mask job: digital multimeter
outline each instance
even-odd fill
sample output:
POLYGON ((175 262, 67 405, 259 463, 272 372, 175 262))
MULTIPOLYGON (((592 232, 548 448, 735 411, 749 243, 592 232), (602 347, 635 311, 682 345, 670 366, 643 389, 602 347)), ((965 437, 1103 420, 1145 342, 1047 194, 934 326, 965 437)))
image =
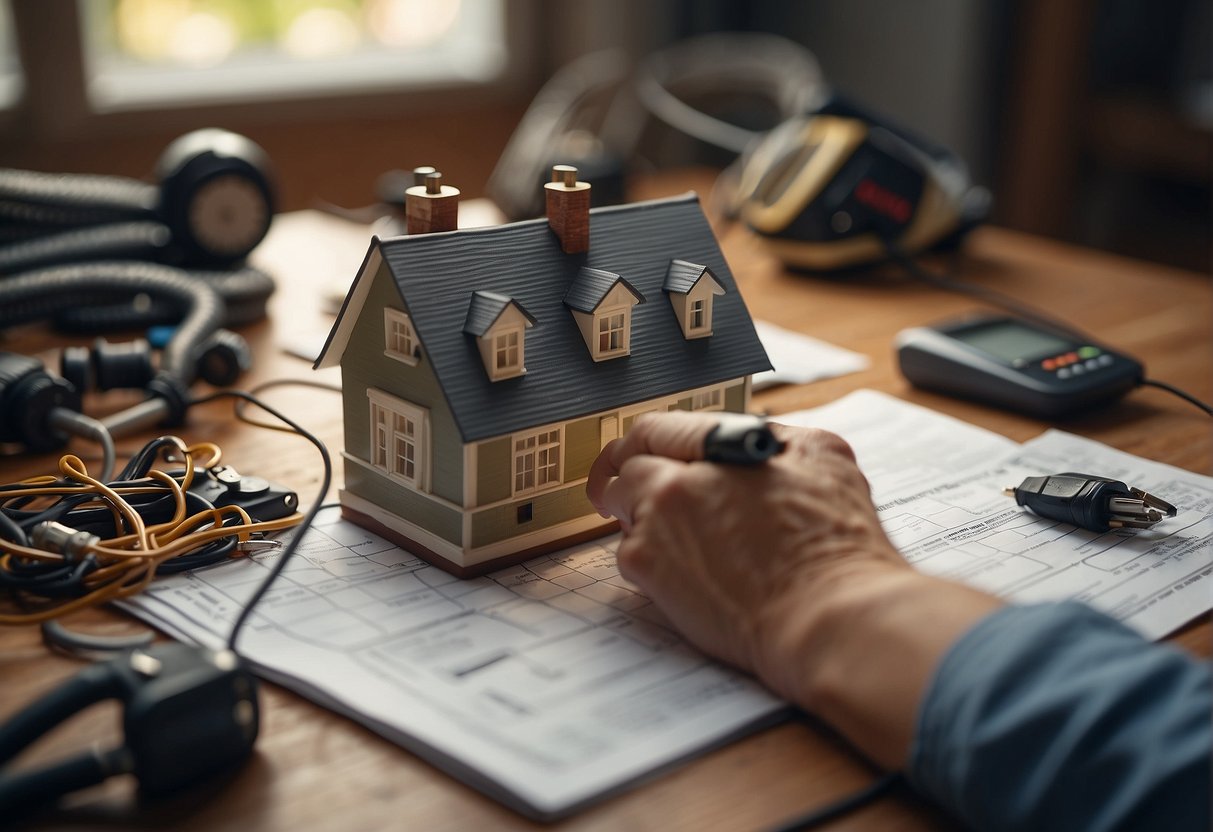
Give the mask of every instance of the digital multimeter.
POLYGON ((1145 368, 1132 358, 1100 344, 1096 344, 1016 318, 1001 316, 969 317, 929 327, 915 327, 899 332, 895 343, 901 371, 910 382, 922 388, 997 405, 1041 417, 1062 416, 1119 396, 1142 383, 1145 368))

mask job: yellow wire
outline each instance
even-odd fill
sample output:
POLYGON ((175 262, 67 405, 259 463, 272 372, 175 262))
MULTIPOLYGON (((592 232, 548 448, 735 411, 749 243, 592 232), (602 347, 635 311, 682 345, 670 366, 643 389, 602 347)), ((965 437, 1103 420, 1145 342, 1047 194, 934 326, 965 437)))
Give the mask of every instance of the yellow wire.
MULTIPOLYGON (((77 557, 92 556, 99 566, 83 580, 90 590, 78 598, 53 602, 44 609, 16 614, 0 613, 0 625, 39 623, 87 607, 130 596, 145 590, 155 577, 156 568, 164 562, 204 547, 217 539, 235 536, 240 544, 248 541, 252 535, 282 530, 298 525, 303 516, 298 513, 271 521, 255 522, 243 508, 235 505, 209 509, 187 516, 186 493, 199 467, 206 471, 219 463, 223 453, 216 443, 204 442, 188 446, 178 438, 172 437, 184 459, 185 471, 180 480, 154 467, 146 474, 159 485, 112 487, 90 476, 83 460, 70 453, 58 461, 62 479, 49 475, 30 478, 17 484, 27 487, 0 492, 0 501, 22 497, 43 498, 90 495, 94 498, 79 506, 107 508, 113 515, 114 529, 130 529, 127 533, 92 543, 77 557), (170 520, 148 526, 126 497, 165 492, 171 493, 175 507, 170 520), (234 516, 238 521, 230 526, 223 525, 234 516)), ((63 564, 70 562, 67 556, 0 539, 0 568, 11 569, 12 558, 63 564)), ((22 590, 24 597, 37 594, 22 590)))

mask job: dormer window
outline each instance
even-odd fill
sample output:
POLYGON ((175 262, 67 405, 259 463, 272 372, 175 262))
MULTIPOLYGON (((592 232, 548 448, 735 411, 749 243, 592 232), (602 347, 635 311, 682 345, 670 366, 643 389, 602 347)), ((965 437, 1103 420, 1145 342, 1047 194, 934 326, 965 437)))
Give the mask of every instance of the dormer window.
POLYGON ((463 331, 476 337, 483 364, 491 380, 497 381, 525 374, 525 330, 535 325, 536 321, 522 306, 508 296, 486 291, 475 291, 472 297, 463 331))
POLYGON ((579 271, 564 298, 564 302, 571 310, 594 361, 606 360, 626 355, 630 353, 631 320, 633 307, 646 300, 631 284, 619 275, 605 270, 583 267, 579 271))
POLYGON ((385 355, 410 365, 415 365, 419 362, 421 355, 420 343, 410 317, 400 310, 384 307, 384 315, 385 355))
POLYGON ((714 296, 723 294, 725 290, 706 266, 675 259, 671 261, 663 287, 668 296, 685 338, 690 339, 706 337, 712 335, 712 310, 714 296))
POLYGON ((598 342, 595 349, 597 357, 609 357, 615 354, 626 352, 630 344, 629 331, 630 308, 625 308, 618 311, 612 310, 598 314, 595 318, 598 335, 598 342))
POLYGON ((504 376, 520 374, 523 370, 522 363, 522 329, 518 327, 498 330, 494 336, 494 364, 493 371, 494 375, 504 376))

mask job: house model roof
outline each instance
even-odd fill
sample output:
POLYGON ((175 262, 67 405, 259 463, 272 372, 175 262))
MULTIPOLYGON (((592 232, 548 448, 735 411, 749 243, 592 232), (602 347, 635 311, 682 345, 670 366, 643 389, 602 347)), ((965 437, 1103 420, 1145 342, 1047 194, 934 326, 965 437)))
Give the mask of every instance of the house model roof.
POLYGON ((578 272, 563 299, 565 304, 575 310, 588 313, 593 312, 615 285, 622 284, 635 298, 637 302, 643 303, 646 299, 630 283, 618 274, 600 269, 583 266, 578 272))
POLYGON ((694 194, 676 198, 591 209, 589 252, 566 255, 545 218, 499 226, 372 240, 370 250, 315 366, 336 365, 361 312, 378 254, 386 265, 447 400, 464 442, 472 442, 735 379, 771 368, 725 259, 694 194), (620 279, 641 300, 632 310, 630 355, 594 362, 569 308, 593 307, 592 293, 606 293, 620 279), (707 269, 725 291, 715 299, 712 337, 687 340, 663 291, 674 260, 685 261, 678 273, 707 269), (525 336, 525 374, 493 382, 486 373, 472 330, 483 332, 511 301, 535 323, 525 336))
POLYGON ((484 335, 498 319, 503 311, 513 304, 533 327, 535 319, 519 304, 510 297, 493 292, 479 290, 473 292, 464 326, 463 331, 471 335, 480 336, 484 335))

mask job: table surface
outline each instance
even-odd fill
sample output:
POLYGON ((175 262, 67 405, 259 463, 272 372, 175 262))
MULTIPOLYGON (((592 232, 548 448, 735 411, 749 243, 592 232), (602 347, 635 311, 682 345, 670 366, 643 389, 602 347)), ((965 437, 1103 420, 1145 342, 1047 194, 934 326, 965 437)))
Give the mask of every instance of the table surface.
MULTIPOLYGON (((32 820, 31 829, 170 825, 181 830, 216 828, 235 819, 247 830, 332 828, 549 829, 520 817, 369 731, 272 684, 262 687, 263 729, 252 759, 223 783, 206 784, 163 805, 135 808, 133 784, 121 777, 69 799, 64 810, 32 820)), ((772 388, 755 394, 754 407, 774 414, 821 405, 857 388, 877 389, 1023 441, 1053 425, 1148 458, 1207 474, 1213 461, 1213 430, 1199 410, 1159 390, 1143 387, 1113 405, 1051 425, 1038 420, 913 389, 897 371, 892 344, 894 332, 983 308, 969 298, 919 284, 891 269, 834 277, 813 277, 787 272, 744 228, 718 223, 720 242, 753 316, 868 355, 872 365, 861 372, 807 385, 772 388)), ((927 260, 933 267, 1041 307, 1142 360, 1150 377, 1170 382, 1203 399, 1213 399, 1213 293, 1208 277, 988 227, 974 231, 960 256, 927 260)), ((556 829, 766 829, 868 784, 874 775, 861 758, 827 729, 807 717, 780 724, 706 755, 557 824, 556 829)), ((338 283, 352 278, 367 244, 366 230, 311 211, 281 217, 255 257, 279 280, 268 320, 244 329, 257 357, 243 388, 278 379, 339 380, 332 372, 314 373, 308 362, 287 353, 282 345, 324 336, 333 317, 322 301, 338 283)), ((299 439, 236 422, 227 403, 195 407, 181 435, 192 441, 217 440, 235 468, 289 485, 308 503, 321 481, 315 453, 299 439)), ((47 651, 35 627, 0 628, 0 719, 80 669, 79 661, 47 651)), ((20 765, 44 762, 119 738, 118 708, 108 703, 75 718, 19 758, 20 765)), ((898 792, 838 822, 839 827, 917 830, 954 828, 947 818, 908 792, 898 792)), ((335 451, 341 448, 340 396, 326 390, 280 387, 264 396, 318 434, 335 451)), ((4 348, 45 357, 51 367, 62 337, 34 325, 10 333, 4 348)), ((100 633, 132 633, 141 627, 115 610, 100 609, 72 617, 69 626, 100 633)), ((0 456, 3 482, 54 470, 55 456, 0 456)), ((676 193, 711 181, 701 175, 674 175, 638 184, 637 198, 676 193)), ((1211 627, 1206 616, 1170 637, 1194 653, 1209 655, 1211 627)), ((122 394, 108 394, 88 405, 104 412, 130 403, 122 394)), ((138 436, 119 440, 120 460, 149 437, 138 436)), ((97 455, 88 443, 74 443, 71 448, 89 460, 97 455)))

